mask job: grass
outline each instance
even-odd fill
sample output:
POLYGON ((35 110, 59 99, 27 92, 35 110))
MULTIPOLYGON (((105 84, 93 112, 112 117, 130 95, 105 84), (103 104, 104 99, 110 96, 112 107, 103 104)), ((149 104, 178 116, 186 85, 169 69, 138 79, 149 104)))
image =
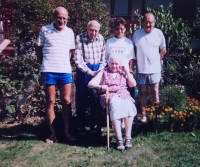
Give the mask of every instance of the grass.
POLYGON ((0 167, 28 167, 66 167, 97 167, 101 166, 110 167, 114 166, 115 167, 196 167, 200 166, 200 130, 193 131, 193 135, 191 132, 186 133, 182 132, 176 133, 170 132, 139 134, 133 137, 133 148, 121 152, 116 150, 114 146, 115 140, 111 129, 111 148, 109 152, 106 151, 106 137, 98 138, 95 133, 89 133, 83 138, 74 143, 67 143, 63 141, 55 143, 51 145, 44 143, 42 138, 37 133, 20 133, 16 138, 9 138, 1 137, 0 146, 0 167))

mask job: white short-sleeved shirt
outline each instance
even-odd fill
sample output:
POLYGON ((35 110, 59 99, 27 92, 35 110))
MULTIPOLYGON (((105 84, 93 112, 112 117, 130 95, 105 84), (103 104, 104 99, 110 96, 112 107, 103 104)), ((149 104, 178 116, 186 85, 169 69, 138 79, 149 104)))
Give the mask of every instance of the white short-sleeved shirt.
POLYGON ((65 73, 71 73, 72 69, 71 68, 69 53, 70 49, 75 49, 75 45, 74 34, 72 30, 66 26, 62 31, 58 31, 54 28, 53 23, 52 24, 44 26, 41 29, 38 37, 36 43, 37 46, 42 46, 43 48, 42 53, 43 51, 43 58, 41 67, 40 71, 42 72, 46 72, 65 73))
POLYGON ((148 74, 159 73, 161 72, 161 66, 159 49, 161 49, 166 46, 165 38, 161 30, 154 28, 152 32, 148 33, 145 32, 144 29, 140 29, 136 30, 134 34, 132 40, 134 46, 135 44, 136 48, 136 53, 137 63, 138 73, 148 74))
POLYGON ((125 37, 121 39, 120 39, 113 37, 111 38, 109 38, 106 43, 106 60, 108 61, 110 55, 122 55, 124 57, 124 61, 126 61, 128 65, 131 59, 135 59, 135 55, 133 45, 131 40, 125 37))

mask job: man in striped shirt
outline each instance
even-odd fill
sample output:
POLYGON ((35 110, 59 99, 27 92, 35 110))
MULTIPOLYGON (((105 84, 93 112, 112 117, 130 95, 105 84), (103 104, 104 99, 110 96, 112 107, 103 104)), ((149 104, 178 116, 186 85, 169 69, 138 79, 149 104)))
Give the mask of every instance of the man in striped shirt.
POLYGON ((69 118, 70 108, 71 84, 72 80, 72 74, 70 62, 71 52, 74 48, 75 50, 74 34, 72 30, 66 26, 68 18, 68 14, 67 10, 63 7, 57 7, 53 14, 53 23, 42 27, 36 42, 36 53, 39 59, 42 64, 40 69, 42 82, 45 86, 46 100, 46 107, 47 117, 50 129, 51 135, 46 140, 47 143, 53 143, 55 138, 56 134, 53 124, 55 120, 55 116, 54 107, 56 99, 56 85, 59 85, 61 102, 62 102, 62 108, 63 120, 65 128, 65 137, 70 140, 76 139, 70 135, 68 131, 69 118))
MULTIPOLYGON (((93 20, 88 22, 87 27, 87 32, 80 34, 76 37, 75 56, 75 62, 77 66, 76 71, 76 87, 77 107, 77 111, 78 127, 80 130, 80 135, 84 135, 85 133, 85 117, 87 104, 88 90, 88 86, 87 88, 88 83, 91 79, 93 77, 97 74, 99 70, 103 69, 106 65, 105 54, 105 42, 103 37, 99 32, 100 28, 100 24, 97 21, 93 20)), ((93 113, 95 109, 94 102, 91 101, 95 99, 91 99, 90 102, 91 106, 90 107, 90 114, 94 114, 93 113)))

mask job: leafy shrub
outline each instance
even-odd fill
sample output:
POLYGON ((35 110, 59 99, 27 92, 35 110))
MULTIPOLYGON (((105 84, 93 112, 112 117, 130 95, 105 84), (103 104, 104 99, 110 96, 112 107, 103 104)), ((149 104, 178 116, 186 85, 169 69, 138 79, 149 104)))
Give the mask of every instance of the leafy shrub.
POLYGON ((17 120, 24 117, 28 115, 32 115, 40 113, 44 109, 45 99, 44 92, 38 82, 39 64, 36 57, 19 56, 8 59, 4 59, 0 60, 0 118, 3 119, 7 117, 13 117, 17 119, 17 120))
POLYGON ((187 96, 183 89, 182 91, 180 87, 171 86, 167 86, 163 88, 160 93, 161 93, 160 100, 161 104, 165 107, 169 106, 173 108, 173 109, 178 111, 182 111, 185 106, 185 103, 187 96))

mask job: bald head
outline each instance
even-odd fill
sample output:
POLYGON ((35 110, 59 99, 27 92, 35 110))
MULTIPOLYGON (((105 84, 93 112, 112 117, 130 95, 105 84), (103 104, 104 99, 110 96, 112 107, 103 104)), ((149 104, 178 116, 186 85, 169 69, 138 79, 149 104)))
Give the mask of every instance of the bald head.
POLYGON ((91 20, 93 21, 89 21, 87 25, 87 31, 89 38, 93 41, 98 35, 100 28, 100 23, 99 23, 95 20, 91 20))
POLYGON ((65 27, 67 23, 68 19, 68 11, 63 7, 58 7, 54 10, 53 17, 53 22, 54 26, 58 31, 62 31, 65 27))
POLYGON ((155 22, 155 15, 154 17, 153 13, 149 13, 151 12, 147 13, 146 13, 144 17, 144 21, 149 18, 152 18, 155 22))
POLYGON ((55 8, 53 15, 55 16, 59 14, 60 13, 66 13, 68 16, 68 12, 64 7, 58 6, 60 7, 55 8))
POLYGON ((144 17, 144 23, 143 21, 144 26, 144 30, 147 34, 148 33, 152 32, 156 21, 155 18, 155 16, 151 13, 146 13, 144 17))

